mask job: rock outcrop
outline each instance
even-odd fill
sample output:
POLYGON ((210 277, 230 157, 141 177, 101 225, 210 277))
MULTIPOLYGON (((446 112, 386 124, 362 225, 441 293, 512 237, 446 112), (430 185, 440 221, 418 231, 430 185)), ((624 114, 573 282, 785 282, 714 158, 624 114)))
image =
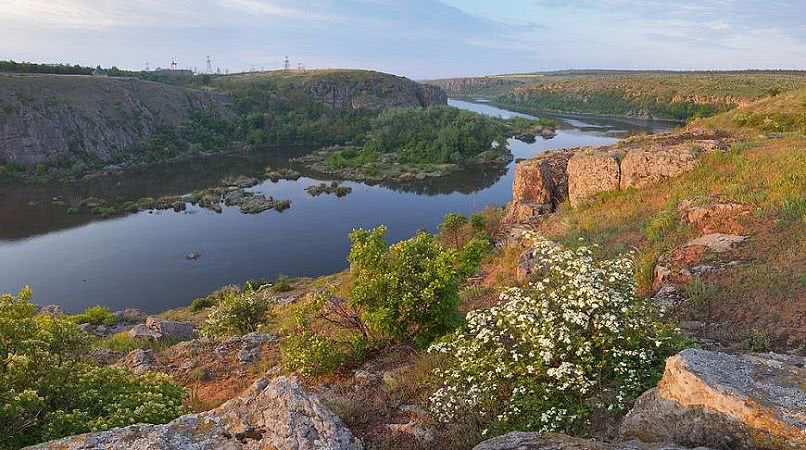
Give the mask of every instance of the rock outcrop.
POLYGON ((567 152, 558 152, 544 155, 540 157, 519 162, 516 166, 513 188, 513 201, 508 205, 506 216, 507 222, 524 222, 537 215, 554 211, 557 205, 566 200, 568 193, 568 187, 567 166, 572 154, 567 152))
POLYGON ((155 358, 152 349, 135 349, 114 365, 116 367, 126 368, 139 375, 141 375, 152 369, 155 362, 155 358))
POLYGON ((623 190, 633 187, 638 188, 656 183, 660 180, 677 176, 692 170, 696 163, 696 158, 689 145, 682 144, 673 147, 643 151, 638 150, 626 152, 620 166, 620 181, 619 188, 623 190))
POLYGON ((13 161, 24 164, 49 163, 69 156, 78 151, 104 161, 109 160, 116 152, 126 149, 150 135, 161 125, 176 125, 188 119, 194 110, 215 110, 225 117, 230 115, 230 101, 227 97, 206 91, 186 89, 137 79, 82 76, 0 74, 0 160, 13 161))
POLYGON ((181 341, 195 338, 195 329, 192 323, 167 320, 149 316, 146 320, 145 324, 138 324, 129 330, 129 336, 133 339, 161 341, 169 340, 170 341, 181 341))
POLYGON ((806 358, 773 354, 745 355, 734 355, 694 349, 688 349, 668 359, 663 377, 658 386, 643 394, 622 423, 621 432, 626 437, 648 441, 669 441, 688 446, 700 445, 720 449, 806 449, 806 358))
POLYGON ((576 154, 568 162, 567 170, 568 176, 568 194, 571 204, 576 206, 580 200, 590 197, 594 194, 601 192, 618 190, 620 182, 620 168, 617 160, 610 154, 576 154))
MULTIPOLYGON (((608 443, 572 437, 563 434, 553 433, 517 432, 512 432, 505 435, 490 439, 479 444, 472 450, 687 450, 683 447, 663 444, 649 444, 636 441, 608 443)), ((699 446, 696 450, 708 450, 699 446)))
POLYGON ((263 378, 254 383, 244 394, 208 412, 183 416, 165 425, 137 425, 70 437, 31 447, 32 449, 85 450, 209 450, 218 449, 237 450, 241 449, 334 450, 352 450, 361 449, 362 445, 343 424, 339 418, 328 409, 315 397, 306 393, 296 380, 285 377, 279 377, 272 380, 263 378))

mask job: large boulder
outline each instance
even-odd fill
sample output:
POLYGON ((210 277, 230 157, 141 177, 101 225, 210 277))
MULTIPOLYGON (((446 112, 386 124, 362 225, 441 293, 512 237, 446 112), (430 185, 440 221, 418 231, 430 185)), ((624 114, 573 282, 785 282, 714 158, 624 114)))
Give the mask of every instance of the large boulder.
POLYGON ((576 206, 579 201, 592 196, 600 192, 615 191, 619 189, 620 169, 617 160, 611 155, 604 153, 596 154, 577 154, 570 159, 567 166, 568 184, 568 196, 572 205, 576 206))
MULTIPOLYGON (((496 437, 483 442, 476 446, 473 450, 686 450, 685 448, 673 445, 657 444, 649 444, 638 441, 608 443, 572 437, 563 434, 553 433, 519 432, 512 432, 505 435, 496 437)), ((702 447, 697 450, 707 450, 702 447)))
POLYGON ((631 187, 639 188, 656 183, 664 179, 674 177, 693 170, 696 164, 696 155, 691 149, 691 144, 681 144, 674 146, 649 150, 635 150, 626 152, 621 164, 620 189, 624 190, 631 187))
POLYGON ((279 377, 273 380, 263 378, 254 383, 241 397, 230 400, 216 409, 203 413, 183 416, 165 425, 137 425, 70 437, 31 447, 32 449, 75 450, 210 450, 217 449, 238 450, 242 449, 333 450, 346 450, 361 449, 362 445, 343 424, 339 418, 328 409, 314 396, 307 394, 294 378, 279 377))
POLYGON ((114 315, 124 322, 133 323, 138 323, 142 322, 146 319, 146 315, 141 309, 128 308, 123 310, 114 312, 114 315))
POLYGON ((701 445, 721 449, 806 449, 806 358, 772 354, 746 355, 734 355, 695 349, 688 349, 668 359, 664 374, 658 386, 643 394, 623 422, 620 432, 626 437, 650 441, 671 441, 683 445, 701 445))
POLYGON ((559 152, 519 162, 516 167, 513 185, 513 199, 507 209, 507 222, 523 222, 533 215, 554 211, 557 205, 565 200, 568 195, 568 178, 566 173, 568 162, 572 154, 567 152, 559 152))
POLYGON ((148 317, 145 324, 148 329, 158 334, 158 340, 186 340, 193 339, 195 335, 194 324, 187 322, 181 322, 163 319, 155 317, 148 317))

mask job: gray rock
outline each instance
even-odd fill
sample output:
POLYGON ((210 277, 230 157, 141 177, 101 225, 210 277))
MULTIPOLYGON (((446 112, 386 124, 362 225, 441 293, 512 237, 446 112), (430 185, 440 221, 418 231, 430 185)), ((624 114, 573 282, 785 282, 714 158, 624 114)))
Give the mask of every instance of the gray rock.
POLYGON ((405 424, 387 424, 387 429, 394 433, 406 434, 412 436, 420 446, 424 446, 432 443, 435 439, 435 432, 433 428, 414 421, 411 421, 405 424))
POLYGON ((186 340, 193 339, 195 334, 194 326, 192 323, 175 321, 162 319, 151 316, 146 319, 145 326, 152 331, 159 335, 158 340, 186 340))
POLYGON ((32 449, 87 450, 211 450, 215 449, 236 450, 278 449, 299 450, 356 450, 364 448, 336 415, 324 406, 315 396, 307 394, 296 380, 285 377, 279 377, 273 380, 263 378, 257 381, 238 398, 232 399, 216 409, 203 413, 183 416, 167 424, 161 425, 137 425, 100 432, 74 436, 31 447, 32 449))
POLYGON ((702 246, 718 253, 722 253, 731 250, 734 245, 743 242, 747 238, 746 236, 717 233, 711 233, 692 240, 686 243, 685 246, 702 246))
POLYGON ((157 341, 161 339, 162 335, 154 331, 149 328, 144 324, 138 324, 129 330, 128 334, 131 339, 140 340, 150 340, 157 341))
MULTIPOLYGON (((477 445, 473 450, 689 450, 675 445, 645 443, 638 441, 607 443, 572 437, 563 434, 553 433, 521 432, 513 432, 490 439, 477 445)), ((693 450, 709 450, 706 448, 698 447, 693 450)))
POLYGON ((152 370, 153 366, 156 361, 154 357, 153 350, 149 349, 134 349, 120 361, 113 366, 118 367, 122 367, 127 368, 136 374, 141 375, 148 371, 152 370))
POLYGON ((672 441, 682 445, 698 445, 728 449, 806 449, 806 400, 804 358, 787 355, 736 355, 693 349, 688 349, 668 359, 663 377, 658 386, 642 394, 620 427, 623 436, 650 441, 672 441))
POLYGON ((99 365, 104 366, 109 365, 117 361, 124 356, 122 353, 113 351, 113 350, 105 348, 95 348, 85 357, 89 360, 94 362, 99 365))

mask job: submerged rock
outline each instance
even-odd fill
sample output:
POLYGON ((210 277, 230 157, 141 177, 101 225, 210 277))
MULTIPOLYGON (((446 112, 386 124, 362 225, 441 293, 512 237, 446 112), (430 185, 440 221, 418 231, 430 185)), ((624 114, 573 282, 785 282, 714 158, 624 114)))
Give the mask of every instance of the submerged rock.
POLYGON ((663 377, 658 386, 643 394, 626 417, 621 427, 623 436, 649 441, 671 441, 683 445, 700 445, 723 449, 806 449, 806 375, 806 358, 776 354, 736 355, 693 349, 688 349, 668 359, 663 377))
POLYGON ((35 446, 31 449, 88 450, 131 450, 172 449, 176 450, 251 449, 326 450, 357 450, 363 447, 336 415, 324 406, 316 397, 305 392, 294 378, 279 377, 272 380, 263 378, 257 381, 241 395, 208 412, 183 416, 165 425, 137 425, 70 437, 35 446))

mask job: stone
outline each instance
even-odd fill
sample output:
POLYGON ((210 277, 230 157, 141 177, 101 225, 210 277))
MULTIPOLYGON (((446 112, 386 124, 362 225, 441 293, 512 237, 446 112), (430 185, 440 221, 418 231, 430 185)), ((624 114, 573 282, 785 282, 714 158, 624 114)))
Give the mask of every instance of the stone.
POLYGON ((685 246, 701 246, 718 253, 730 251, 734 245, 743 242, 747 238, 746 236, 717 233, 711 233, 692 240, 686 243, 685 246))
POLYGON ((662 264, 657 264, 653 271, 654 274, 652 288, 656 291, 660 289, 666 283, 666 279, 673 274, 672 270, 668 267, 662 264))
POLYGON ((138 324, 128 331, 128 335, 131 339, 138 340, 150 340, 157 341, 161 339, 162 335, 150 329, 144 324, 138 324))
POLYGON ((620 430, 623 436, 648 441, 669 441, 691 446, 699 445, 723 449, 806 449, 806 367, 806 358, 787 355, 766 354, 748 355, 735 355, 696 349, 687 349, 667 360, 665 371, 658 386, 642 394, 625 418, 620 430))
POLYGON ((137 323, 144 322, 146 318, 146 315, 141 309, 128 308, 121 311, 114 312, 114 315, 124 322, 133 323, 137 323))
POLYGON ((152 349, 135 349, 114 365, 114 367, 121 367, 129 369, 136 374, 141 375, 148 371, 152 370, 153 366, 156 361, 152 349))
POLYGON ((64 310, 62 306, 53 304, 55 305, 47 305, 39 307, 38 313, 48 315, 55 317, 60 317, 64 315, 64 310))
POLYGON ((364 385, 373 384, 381 381, 381 375, 377 373, 372 372, 365 370, 358 370, 354 372, 354 380, 357 385, 364 385))
POLYGON ((424 409, 418 405, 414 404, 402 404, 398 409, 402 412, 410 415, 415 417, 424 418, 430 418, 430 414, 424 409))
POLYGON ((513 184, 513 199, 507 208, 504 221, 510 223, 522 223, 537 215, 553 212, 558 204, 564 201, 568 195, 568 179, 566 173, 568 161, 571 157, 571 153, 555 153, 519 162, 516 166, 513 184))
MULTIPOLYGON (((510 432, 510 433, 487 440, 475 446, 472 450, 687 450, 686 448, 674 445, 645 443, 638 441, 634 441, 610 443, 599 442, 588 439, 578 438, 556 433, 518 432, 510 432)), ((694 450, 709 450, 702 447, 698 447, 694 450)))
POLYGON ((80 323, 79 325, 78 323, 78 328, 83 332, 89 334, 94 334, 95 327, 92 324, 88 323, 80 323))
POLYGON ((424 446, 434 442, 435 437, 435 433, 433 428, 414 421, 411 421, 405 424, 387 424, 387 429, 394 433, 406 434, 414 437, 417 443, 424 446))
POLYGON ((670 308, 679 305, 685 300, 676 287, 672 285, 667 284, 662 286, 652 298, 652 299, 655 304, 664 308, 670 308))
POLYGON ((188 340, 193 339, 195 334, 194 325, 188 322, 181 322, 163 319, 151 316, 146 318, 145 326, 152 331, 158 334, 157 340, 188 340))
POLYGON ((610 155, 603 153, 599 154, 576 154, 568 162, 567 170, 568 178, 568 196, 572 205, 576 206, 579 202, 600 192, 615 191, 619 189, 620 169, 617 161, 610 155))
POLYGON ((197 259, 201 256, 199 252, 194 251, 186 254, 185 257, 188 260, 195 260, 197 259))
POLYGON ((211 450, 215 449, 236 450, 278 449, 297 450, 358 450, 363 448, 362 442, 354 437, 338 417, 325 407, 317 397, 306 392, 296 379, 282 376, 271 380, 262 377, 240 396, 211 411, 183 416, 165 425, 149 425, 143 424, 69 437, 35 446, 30 449, 75 450, 143 450, 157 449, 188 450, 211 450))
POLYGON ((620 166, 620 189, 625 190, 631 187, 639 188, 656 183, 664 179, 674 177, 693 170, 696 164, 695 154, 691 151, 689 143, 651 150, 635 150, 626 152, 620 166))
POLYGON ((97 348, 90 351, 85 358, 99 365, 104 366, 109 365, 114 363, 124 356, 122 353, 113 351, 113 350, 106 348, 97 348))

